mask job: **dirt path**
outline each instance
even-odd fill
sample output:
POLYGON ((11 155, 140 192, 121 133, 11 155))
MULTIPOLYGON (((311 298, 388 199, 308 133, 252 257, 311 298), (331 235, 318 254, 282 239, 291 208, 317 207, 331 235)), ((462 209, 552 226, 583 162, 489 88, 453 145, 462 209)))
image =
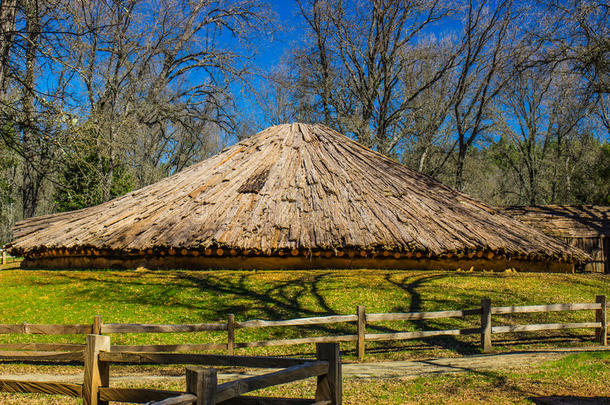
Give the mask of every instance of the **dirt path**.
MULTIPOLYGON (((527 351, 497 354, 467 356, 455 358, 445 358, 411 361, 397 361, 362 363, 351 363, 343 365, 343 376, 347 378, 414 378, 425 375, 474 371, 521 369, 533 366, 547 361, 556 360, 573 353, 579 353, 591 351, 610 350, 610 347, 593 346, 595 347, 527 351)), ((34 381, 61 382, 69 382, 78 383, 82 382, 82 373, 67 375, 39 374, 6 374, 0 373, 0 379, 14 379, 34 381)), ((115 376, 110 378, 113 384, 155 382, 184 380, 184 376, 159 376, 144 374, 134 374, 126 376, 115 376)), ((222 372, 219 376, 219 380, 224 381, 237 379, 264 373, 271 370, 254 370, 246 372, 222 372)))

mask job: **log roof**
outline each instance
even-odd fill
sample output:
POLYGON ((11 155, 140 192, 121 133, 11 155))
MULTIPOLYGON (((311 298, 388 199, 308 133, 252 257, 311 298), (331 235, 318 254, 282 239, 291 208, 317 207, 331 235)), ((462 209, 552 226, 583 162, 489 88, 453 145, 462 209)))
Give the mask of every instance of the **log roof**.
POLYGON ((521 221, 542 231, 546 234, 558 237, 573 238, 585 238, 598 237, 604 235, 610 235, 610 207, 606 206, 586 205, 545 205, 541 206, 515 206, 503 208, 503 212, 521 221))
POLYGON ((72 252, 105 251, 128 254, 144 252, 196 253, 216 249, 272 255, 304 255, 321 250, 386 252, 417 252, 429 257, 447 257, 484 252, 491 257, 495 254, 540 260, 573 262, 586 259, 586 255, 496 210, 425 175, 410 169, 322 125, 308 125, 295 123, 271 127, 224 150, 220 153, 158 182, 97 206, 74 211, 26 219, 15 225, 13 242, 9 246, 13 253, 27 256, 50 250, 63 249, 64 255, 72 252))

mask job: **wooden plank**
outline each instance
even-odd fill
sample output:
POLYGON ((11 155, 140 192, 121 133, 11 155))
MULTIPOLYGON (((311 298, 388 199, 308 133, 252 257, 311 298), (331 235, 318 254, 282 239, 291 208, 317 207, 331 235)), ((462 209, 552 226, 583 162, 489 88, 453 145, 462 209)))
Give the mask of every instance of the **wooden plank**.
POLYGON ((217 370, 212 368, 202 368, 198 367, 196 368, 188 367, 186 370, 186 385, 187 393, 193 394, 196 398, 196 405, 215 405, 217 402, 217 370))
POLYGON ((480 331, 481 335, 481 344, 483 352, 490 352, 492 345, 491 333, 492 335, 491 301, 488 297, 481 300, 481 327, 480 331))
POLYGON ((190 394, 185 394, 174 397, 169 398, 159 401, 152 402, 147 405, 184 405, 191 404, 197 401, 197 396, 190 394))
POLYGON ((367 322, 389 321, 410 320, 436 319, 443 318, 461 317, 480 314, 480 309, 468 309, 466 310, 436 311, 432 312, 423 312, 401 313, 389 313, 367 314, 367 322))
POLYGON ((357 324, 357 356, 359 361, 364 361, 365 349, 366 317, 366 313, 365 306, 357 306, 357 315, 358 319, 357 324))
POLYGON ((119 345, 111 346, 111 352, 191 352, 213 350, 223 350, 227 348, 227 344, 217 343, 210 343, 206 344, 186 344, 164 345, 119 345))
POLYGON ((322 375, 328 373, 329 365, 327 361, 313 361, 290 367, 280 371, 233 381, 218 385, 216 396, 216 400, 219 402, 256 390, 272 386, 300 380, 311 377, 322 375))
POLYGON ((600 322, 585 322, 583 323, 560 323, 538 324, 519 325, 509 326, 496 326, 492 327, 492 333, 501 333, 524 332, 532 331, 551 330, 569 329, 578 328, 598 328, 601 326, 600 322))
POLYGON ((346 342, 357 341, 358 335, 342 335, 338 336, 326 336, 303 338, 276 340, 245 342, 236 343, 235 348, 256 347, 277 346, 290 345, 314 343, 325 343, 346 342))
POLYGON ((108 365, 99 361, 99 356, 100 352, 110 350, 110 337, 91 334, 87 336, 87 346, 84 355, 83 397, 83 405, 106 405, 108 401, 100 400, 98 395, 100 387, 108 386, 108 365))
POLYGON ((316 345, 316 358, 320 360, 328 362, 328 372, 324 375, 318 376, 317 380, 315 397, 316 401, 329 401, 334 405, 340 405, 342 402, 342 370, 340 354, 340 348, 338 343, 322 343, 316 345))
POLYGON ((99 392, 99 399, 105 401, 123 402, 140 403, 144 403, 152 401, 160 401, 169 398, 179 396, 184 394, 183 392, 175 391, 134 388, 120 388, 100 387, 99 392))
POLYGON ((31 334, 54 335, 79 334, 88 334, 92 333, 93 324, 68 324, 64 325, 58 324, 32 324, 25 323, 21 324, 0 324, 0 334, 31 334))
POLYGON ((295 398, 274 398, 270 397, 248 396, 239 396, 222 402, 221 405, 330 405, 332 401, 316 401, 315 399, 295 398))
POLYGON ((106 334, 119 333, 180 333, 193 332, 208 331, 227 330, 227 324, 213 323, 203 323, 201 324, 166 325, 162 324, 103 324, 101 328, 102 333, 106 334))
POLYGON ((112 363, 151 364, 186 364, 216 366, 237 366, 257 368, 277 368, 288 367, 311 361, 311 359, 297 358, 270 357, 254 356, 236 356, 205 354, 183 353, 156 353, 134 352, 101 352, 99 356, 100 361, 112 363))
POLYGON ((55 352, 57 351, 4 351, 0 353, 0 361, 24 361, 28 362, 39 361, 76 362, 82 362, 84 358, 83 351, 55 352))
POLYGON ((405 332, 374 334, 366 334, 366 340, 371 341, 405 340, 437 336, 462 335, 480 333, 480 328, 471 328, 467 329, 444 330, 436 331, 427 331, 405 332))
POLYGON ((229 355, 234 355, 235 345, 235 319, 234 314, 230 314, 228 315, 227 326, 227 351, 229 355))
POLYGON ((103 323, 101 315, 96 315, 94 318, 92 329, 92 333, 94 334, 101 335, 102 333, 102 327, 103 323))
POLYGON ((493 314, 501 314, 524 313, 547 312, 564 311, 587 310, 593 310, 601 308, 599 303, 573 303, 571 304, 557 304, 541 305, 519 306, 514 306, 492 307, 490 312, 493 314))
POLYGON ((64 395, 74 397, 80 397, 82 392, 82 386, 78 384, 72 384, 49 382, 6 380, 0 380, 0 391, 4 392, 19 393, 38 393, 56 395, 64 395))
POLYGON ((5 350, 18 351, 22 350, 43 351, 84 351, 85 345, 83 344, 69 344, 47 343, 14 343, 10 344, 0 344, 0 351, 5 350))
POLYGON ((315 317, 276 321, 258 320, 254 320, 239 322, 236 323, 236 327, 241 328, 256 328, 263 327, 286 326, 293 326, 314 325, 334 323, 357 322, 357 315, 333 315, 331 316, 315 317))
POLYGON ((596 310, 596 322, 599 322, 601 326, 596 332, 597 341, 602 345, 605 346, 607 345, 607 312, 606 295, 597 295, 596 298, 596 302, 600 304, 600 309, 596 310))

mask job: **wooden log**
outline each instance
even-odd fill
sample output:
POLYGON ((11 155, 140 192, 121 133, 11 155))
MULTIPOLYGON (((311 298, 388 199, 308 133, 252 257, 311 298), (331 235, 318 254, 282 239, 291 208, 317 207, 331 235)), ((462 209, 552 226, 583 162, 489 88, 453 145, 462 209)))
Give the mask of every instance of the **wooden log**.
POLYGON ((110 350, 110 336, 92 335, 87 335, 87 346, 85 350, 84 363, 83 396, 83 405, 105 405, 109 402, 99 399, 99 388, 108 386, 108 365, 99 361, 99 356, 100 352, 110 350))
POLYGON ((403 313, 391 313, 371 314, 367 314, 367 322, 389 321, 408 320, 436 319, 443 318, 461 317, 480 314, 480 309, 475 309, 462 310, 448 311, 421 312, 403 313))
MULTIPOLYGON (((13 343, 11 344, 0 344, 0 351, 20 351, 24 350, 37 351, 79 351, 84 352, 85 344, 69 344, 47 343, 13 343)), ((82 361, 82 355, 81 358, 82 361)))
POLYGON ((335 343, 328 344, 322 343, 316 345, 316 359, 328 362, 328 370, 327 374, 318 376, 317 381, 315 397, 316 401, 329 401, 334 405, 340 405, 342 402, 342 369, 339 344, 335 343))
POLYGON ((218 248, 216 251, 216 255, 220 257, 221 256, 223 256, 224 252, 225 251, 221 248, 218 248))
POLYGON ((101 352, 99 356, 100 361, 114 363, 149 364, 184 364, 214 366, 236 366, 258 368, 277 368, 288 367, 305 362, 310 361, 310 359, 276 357, 236 356, 190 353, 155 353, 133 352, 101 352))
POLYGON ((197 396, 190 394, 185 394, 174 397, 172 397, 159 401, 150 402, 146 405, 186 405, 194 403, 197 401, 197 396))
POLYGON ((583 322, 581 323, 560 323, 538 324, 519 325, 507 326, 498 326, 492 327, 492 333, 502 333, 525 332, 533 331, 550 330, 572 329, 577 328, 601 328, 601 322, 583 322))
POLYGON ((492 331, 491 314, 491 301, 488 297, 481 300, 481 343, 483 352, 490 352, 492 344, 491 335, 492 331))
POLYGON ((92 329, 92 333, 94 334, 101 335, 103 321, 101 315, 96 315, 94 318, 92 329))
POLYGON ((359 361, 363 361, 365 353, 365 344, 366 322, 366 313, 365 306, 357 306, 357 315, 358 319, 357 324, 357 333, 358 337, 357 344, 357 355, 359 361))
POLYGON ((184 394, 184 392, 163 390, 133 388, 121 388, 99 387, 99 397, 100 401, 128 402, 135 403, 143 403, 153 401, 159 401, 184 394))
POLYGON ((375 334, 366 334, 366 340, 371 341, 407 340, 438 336, 462 335, 479 333, 481 328, 469 328, 467 329, 441 330, 437 331, 427 331, 405 332, 375 334))
POLYGON ((212 254, 212 249, 210 248, 206 248, 204 251, 204 255, 209 256, 212 254))
POLYGON ((291 253, 292 256, 298 256, 299 254, 299 250, 297 249, 292 249, 290 253, 291 253))
POLYGON ((34 334, 53 335, 76 334, 90 334, 92 331, 92 324, 72 324, 68 325, 52 324, 33 324, 24 323, 20 324, 4 324, 0 325, 0 334, 34 334))
POLYGON ((252 391, 276 385, 283 384, 308 378, 327 374, 329 370, 329 363, 326 361, 312 361, 297 365, 275 372, 229 382, 219 385, 216 394, 218 403, 252 391))
POLYGON ((597 340, 601 345, 606 346, 607 344, 607 310, 606 295, 597 295, 596 298, 596 303, 600 304, 600 308, 596 310, 596 322, 600 322, 600 328, 596 330, 596 334, 597 340))
POLYGON ((35 362, 45 361, 64 362, 82 362, 84 358, 83 351, 53 352, 55 351, 5 351, 0 353, 0 361, 12 361, 35 362))
POLYGON ((600 303, 569 303, 567 304, 557 304, 541 305, 517 306, 491 307, 491 313, 494 314, 528 313, 544 312, 565 311, 588 310, 600 309, 600 303))
POLYGON ((235 318, 234 314, 230 314, 228 315, 227 326, 227 350, 229 355, 233 355, 235 350, 235 318))
POLYGON ((111 346, 111 352, 191 352, 211 350, 227 350, 227 344, 221 344, 209 343, 207 344, 187 344, 165 345, 121 345, 111 346))
POLYGON ((265 327, 288 326, 313 325, 334 323, 355 322, 358 320, 357 315, 333 315, 331 316, 315 317, 276 321, 258 320, 253 320, 235 323, 237 328, 256 328, 265 327))
POLYGON ((102 328, 102 332, 106 334, 117 333, 177 333, 192 332, 207 331, 226 330, 227 326, 226 324, 218 323, 203 323, 201 324, 167 325, 157 324, 103 324, 102 328))
POLYGON ((7 380, 0 380, 0 392, 21 393, 37 393, 53 395, 64 395, 72 397, 80 397, 82 393, 82 386, 78 384, 73 384, 50 382, 29 381, 7 380))
POLYGON ((217 402, 217 370, 210 368, 196 368, 188 367, 186 370, 186 392, 195 396, 197 405, 215 405, 217 402))
POLYGON ((258 347, 279 346, 303 344, 318 343, 329 343, 348 342, 357 341, 358 335, 340 335, 338 336, 325 336, 302 338, 275 340, 260 341, 236 343, 236 348, 258 347))

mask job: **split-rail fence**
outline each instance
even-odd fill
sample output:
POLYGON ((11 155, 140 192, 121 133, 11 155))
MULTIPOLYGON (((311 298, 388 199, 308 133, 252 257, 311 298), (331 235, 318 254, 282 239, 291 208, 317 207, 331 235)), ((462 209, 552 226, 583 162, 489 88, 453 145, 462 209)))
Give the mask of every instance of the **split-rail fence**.
MULTIPOLYGON (((355 342, 358 358, 362 360, 365 353, 365 342, 406 340, 438 336, 480 334, 482 351, 491 351, 493 334, 584 328, 595 328, 596 341, 603 345, 607 345, 607 296, 597 295, 595 302, 517 306, 492 306, 491 299, 482 299, 480 308, 426 312, 394 313, 366 313, 365 306, 358 306, 355 314, 326 316, 275 321, 261 320, 235 321, 234 315, 229 314, 226 322, 177 325, 103 323, 101 316, 95 316, 93 324, 59 325, 27 324, 0 325, 0 334, 87 334, 87 344, 25 343, 0 344, 0 361, 36 361, 85 362, 85 382, 82 386, 49 383, 40 388, 36 383, 20 381, 0 381, 0 391, 61 393, 76 396, 92 395, 86 381, 91 378, 97 379, 100 400, 139 402, 165 400, 162 404, 188 403, 193 400, 192 394, 197 396, 197 403, 215 403, 230 399, 236 404, 254 403, 245 397, 227 397, 227 392, 243 394, 252 390, 318 375, 318 391, 327 393, 316 395, 317 399, 292 402, 280 402, 270 399, 260 400, 262 404, 338 403, 336 387, 340 380, 339 342, 355 342), (215 397, 214 402, 200 402, 200 394, 191 392, 183 393, 147 394, 150 390, 141 389, 137 391, 107 387, 107 366, 112 363, 231 365, 249 367, 288 368, 265 376, 218 385, 213 396, 211 387, 206 397, 215 397), (235 342, 235 330, 242 328, 305 326, 338 323, 356 323, 356 334, 248 342, 235 342), (110 345, 110 337, 106 334, 135 333, 177 333, 202 331, 227 331, 227 343, 180 344, 172 345, 110 345), (480 320, 475 327, 464 329, 435 330, 383 333, 366 333, 367 326, 377 322, 459 318, 479 315, 480 320), (586 322, 497 325, 492 324, 492 315, 572 311, 595 310, 595 321, 586 322), (290 345, 316 343, 318 360, 276 358, 234 356, 235 348, 290 345), (218 355, 193 353, 207 350, 227 350, 229 355, 218 355), (330 381, 330 388, 320 388, 321 381, 330 381), (87 374, 89 370, 98 370, 94 378, 87 374), (334 395, 335 401, 322 399, 334 395)), ((214 381, 214 371, 191 371, 187 374, 187 383, 209 387, 212 383, 194 383, 191 381, 214 381)))

